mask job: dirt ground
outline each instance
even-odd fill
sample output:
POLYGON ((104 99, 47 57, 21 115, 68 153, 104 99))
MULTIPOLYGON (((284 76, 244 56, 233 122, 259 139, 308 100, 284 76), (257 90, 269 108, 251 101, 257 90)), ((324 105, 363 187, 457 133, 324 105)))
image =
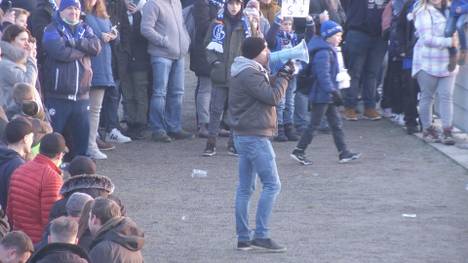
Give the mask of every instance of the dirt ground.
MULTIPOLYGON (((206 142, 203 138, 166 144, 143 140, 120 146, 109 154, 109 160, 98 162, 99 173, 110 176, 116 185, 116 193, 127 206, 128 214, 145 230, 146 242, 144 252, 145 262, 381 262, 466 262, 468 255, 468 191, 464 188, 468 181, 467 171, 415 137, 406 135, 403 130, 386 120, 374 122, 361 120, 353 123, 345 122, 345 133, 349 147, 364 154, 362 159, 355 163, 342 165, 337 163, 337 154, 330 135, 318 135, 307 152, 315 164, 304 168, 290 159, 289 155, 295 143, 274 143, 282 186, 282 191, 274 208, 271 224, 271 237, 289 248, 285 254, 273 254, 254 252, 240 252, 235 250, 234 199, 237 177, 237 159, 226 154, 226 139, 221 139, 218 144, 218 155, 212 158, 200 157, 206 142), (191 178, 192 169, 202 169, 208 172, 207 178, 191 178)), ((192 75, 188 75, 184 108, 184 126, 190 131, 195 131, 194 88, 196 83, 192 75)), ((253 222, 260 183, 251 204, 251 224, 253 222)))

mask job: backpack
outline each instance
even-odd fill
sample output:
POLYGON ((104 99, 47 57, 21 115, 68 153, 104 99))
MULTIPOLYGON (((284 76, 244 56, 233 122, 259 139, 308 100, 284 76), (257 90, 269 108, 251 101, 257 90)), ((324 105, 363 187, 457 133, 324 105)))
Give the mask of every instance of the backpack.
POLYGON ((194 5, 192 4, 183 9, 182 12, 183 17, 186 28, 188 33, 191 40, 191 42, 193 42, 195 38, 196 32, 195 20, 193 14, 193 9, 194 5))
POLYGON ((297 78, 297 83, 296 92, 299 92, 305 95, 309 95, 310 91, 316 80, 315 78, 315 74, 312 74, 312 68, 311 63, 314 57, 317 52, 323 50, 321 49, 317 49, 312 52, 309 52, 309 64, 303 63, 302 64, 303 68, 298 74, 296 78, 297 78))

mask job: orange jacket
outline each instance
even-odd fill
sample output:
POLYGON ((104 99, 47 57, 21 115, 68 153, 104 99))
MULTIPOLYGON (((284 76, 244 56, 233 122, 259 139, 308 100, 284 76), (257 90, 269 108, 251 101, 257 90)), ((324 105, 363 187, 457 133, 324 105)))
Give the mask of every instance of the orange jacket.
POLYGON ((15 170, 11 178, 8 196, 7 214, 11 225, 14 230, 22 230, 32 239, 33 243, 38 243, 41 239, 43 231, 48 222, 49 213, 54 203, 61 198, 59 191, 63 183, 61 171, 49 158, 43 155, 39 154, 34 159, 15 170))

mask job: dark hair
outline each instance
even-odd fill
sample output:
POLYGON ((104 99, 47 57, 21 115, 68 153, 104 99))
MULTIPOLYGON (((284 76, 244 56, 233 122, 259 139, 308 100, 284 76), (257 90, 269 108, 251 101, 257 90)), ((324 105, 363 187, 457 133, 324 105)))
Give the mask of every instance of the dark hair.
POLYGON ((24 232, 20 231, 12 231, 4 236, 4 238, 0 241, 0 245, 1 245, 6 248, 12 248, 16 249, 16 253, 19 255, 29 252, 33 253, 34 252, 34 248, 31 239, 24 232))
POLYGON ((78 233, 78 223, 70 218, 63 216, 62 216, 51 221, 50 229, 50 233, 57 241, 62 242, 66 242, 69 240, 76 238, 78 233))
POLYGON ((31 35, 28 29, 25 28, 14 24, 10 24, 12 25, 7 26, 3 33, 2 40, 7 42, 10 43, 14 41, 18 35, 24 32, 25 32, 29 35, 27 36, 31 36, 31 35))
POLYGON ((91 214, 94 215, 100 220, 101 224, 104 224, 111 219, 116 217, 120 217, 121 213, 119 205, 114 201, 103 197, 99 197, 94 200, 93 206, 92 204, 91 214))

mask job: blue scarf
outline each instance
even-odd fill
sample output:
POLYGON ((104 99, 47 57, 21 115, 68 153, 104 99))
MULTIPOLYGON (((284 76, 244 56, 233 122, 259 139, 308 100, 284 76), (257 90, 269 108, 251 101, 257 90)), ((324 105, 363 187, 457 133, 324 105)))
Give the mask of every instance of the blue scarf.
MULTIPOLYGON (((223 47, 224 41, 226 35, 224 21, 224 11, 222 8, 219 13, 215 22, 216 24, 213 26, 212 33, 211 41, 206 48, 208 50, 213 50, 219 53, 223 53, 224 51, 223 47)), ((246 16, 242 16, 241 20, 244 32, 244 35, 247 39, 251 34, 251 30, 250 25, 245 17, 246 16)))
POLYGON ((275 48, 277 51, 288 48, 291 48, 297 45, 298 43, 297 33, 293 32, 288 33, 284 31, 279 31, 277 35, 277 43, 275 48))
POLYGON ((86 29, 81 22, 77 25, 75 26, 75 30, 73 31, 68 24, 65 23, 57 12, 55 17, 58 31, 59 31, 61 36, 62 36, 68 40, 72 40, 73 39, 74 41, 79 40, 83 38, 86 31, 86 29))
POLYGON ((207 1, 210 2, 208 3, 218 8, 222 8, 224 5, 225 1, 223 0, 211 0, 207 1))

